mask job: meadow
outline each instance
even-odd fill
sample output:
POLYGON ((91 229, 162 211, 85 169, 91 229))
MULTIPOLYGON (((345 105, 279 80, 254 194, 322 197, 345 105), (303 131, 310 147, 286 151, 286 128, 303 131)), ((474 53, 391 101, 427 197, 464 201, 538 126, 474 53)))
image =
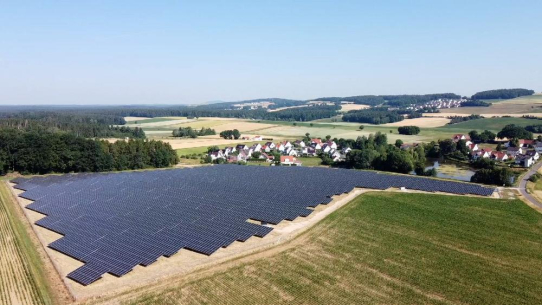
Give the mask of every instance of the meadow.
POLYGON ((542 216, 518 200, 504 200, 412 193, 369 192, 358 197, 292 241, 295 245, 259 259, 244 261, 214 273, 204 273, 198 278, 159 288, 150 293, 126 299, 124 304, 371 304, 519 304, 542 304, 542 251, 542 216))
POLYGON ((496 118, 487 118, 471 120, 455 124, 447 125, 441 128, 446 129, 459 129, 467 131, 474 130, 485 130, 485 129, 496 132, 500 131, 503 127, 510 124, 514 124, 520 126, 524 126, 542 124, 542 120, 526 119, 522 118, 508 117, 500 117, 496 118))
POLYGON ((4 181, 0 181, 0 271, 0 304, 26 304, 30 305, 39 304, 54 304, 50 289, 47 284, 45 272, 42 268, 42 263, 33 243, 31 240, 17 214, 15 205, 12 201, 12 196, 4 181))

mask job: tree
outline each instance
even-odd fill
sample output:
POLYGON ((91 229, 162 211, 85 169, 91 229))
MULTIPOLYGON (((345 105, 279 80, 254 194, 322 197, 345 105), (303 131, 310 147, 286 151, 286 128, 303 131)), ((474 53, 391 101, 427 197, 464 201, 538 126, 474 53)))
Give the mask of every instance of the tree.
POLYGON ((403 145, 403 141, 399 139, 398 138, 395 142, 395 146, 398 148, 399 148, 403 145))
POLYGON ((451 154, 457 150, 457 144, 451 139, 447 139, 439 141, 439 150, 441 155, 444 156, 451 154))
POLYGON ((253 152, 252 154, 252 158, 258 159, 261 155, 261 152, 253 152))
POLYGON ((513 125, 515 124, 509 124, 504 127, 497 135, 499 138, 505 138, 528 139, 533 139, 533 133, 528 131, 523 128, 524 127, 513 125))
POLYGON ((236 140, 240 138, 241 134, 240 134, 239 130, 235 129, 232 132, 232 134, 234 138, 235 140, 236 138, 236 140))
POLYGON ((375 150, 369 149, 358 150, 360 149, 355 149, 351 151, 346 155, 346 163, 349 167, 359 169, 372 169, 374 161, 381 155, 375 150))
POLYGON ((297 126, 297 123, 295 122, 294 121, 293 126, 297 126))
POLYGON ((360 125, 359 130, 363 130, 365 128, 364 125, 360 125))
POLYGON ((325 139, 326 137, 326 141, 328 141, 332 138, 331 137, 330 135, 326 135, 325 139))
POLYGON ((403 127, 398 127, 398 130, 399 134, 408 135, 416 135, 420 132, 420 128, 416 126, 401 126, 403 127))
POLYGON ((384 167, 388 170, 393 172, 404 173, 408 173, 412 171, 414 167, 413 157, 408 153, 402 150, 392 150, 387 156, 384 167))
POLYGON ((211 146, 207 148, 207 153, 210 153, 215 152, 221 149, 219 147, 215 145, 216 146, 211 146))
POLYGON ((312 123, 309 124, 311 128, 312 127, 315 125, 312 123))

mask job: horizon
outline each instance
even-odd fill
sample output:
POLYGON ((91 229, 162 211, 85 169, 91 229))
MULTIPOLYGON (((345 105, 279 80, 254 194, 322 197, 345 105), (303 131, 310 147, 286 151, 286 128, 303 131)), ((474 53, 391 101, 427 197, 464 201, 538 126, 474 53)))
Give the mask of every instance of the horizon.
POLYGON ((13 1, 5 4, 0 16, 4 26, 0 33, 0 105, 197 105, 217 102, 232 102, 264 98, 268 96, 298 100, 338 96, 424 94, 448 92, 468 96, 480 91, 505 88, 527 88, 541 93, 542 73, 540 67, 542 42, 534 38, 542 31, 537 14, 542 10, 542 1, 525 1, 520 5, 505 1, 492 1, 441 3, 426 1, 404 3, 340 2, 287 2, 257 3, 246 1, 231 3, 210 2, 202 3, 171 3, 151 4, 144 2, 21 3, 13 1))

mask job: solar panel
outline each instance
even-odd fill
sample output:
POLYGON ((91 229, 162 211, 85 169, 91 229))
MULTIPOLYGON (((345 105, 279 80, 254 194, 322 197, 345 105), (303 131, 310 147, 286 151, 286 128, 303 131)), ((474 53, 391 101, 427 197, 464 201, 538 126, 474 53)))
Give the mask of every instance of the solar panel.
POLYGON ((68 278, 87 286, 106 273, 121 276, 129 272, 137 265, 146 266, 154 262, 161 256, 171 256, 183 248, 208 255, 236 241, 244 241, 253 236, 265 237, 273 228, 248 222, 249 219, 276 224, 286 219, 293 220, 300 216, 308 216, 313 211, 308 208, 329 203, 333 195, 349 192, 356 187, 379 189, 398 187, 424 191, 460 194, 491 195, 495 189, 467 183, 446 181, 412 176, 393 175, 374 172, 339 169, 296 167, 258 167, 250 166, 219 165, 197 168, 114 173, 89 173, 15 179, 16 187, 26 191, 19 196, 35 201, 26 207, 48 216, 39 220, 35 224, 62 234, 62 238, 50 244, 49 247, 84 262, 83 266, 68 274, 68 278))

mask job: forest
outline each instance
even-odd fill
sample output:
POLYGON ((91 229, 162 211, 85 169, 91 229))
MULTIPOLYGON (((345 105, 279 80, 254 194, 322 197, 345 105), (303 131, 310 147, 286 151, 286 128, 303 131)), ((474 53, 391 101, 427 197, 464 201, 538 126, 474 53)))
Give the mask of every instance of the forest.
POLYGON ((126 122, 122 116, 107 114, 79 113, 65 109, 57 112, 49 111, 40 111, 0 112, 0 128, 11 128, 21 130, 44 132, 69 132, 79 136, 90 138, 145 138, 145 134, 143 130, 139 128, 132 128, 124 126, 111 126, 114 125, 124 125, 126 122))
POLYGON ((492 103, 484 102, 486 101, 476 100, 467 100, 469 101, 462 102, 460 105, 460 107, 488 107, 492 105, 492 103))
POLYGON ((82 172, 101 172, 105 171, 168 167, 177 164, 179 160, 176 153, 169 144, 159 141, 148 141, 141 139, 132 139, 128 141, 117 141, 113 143, 103 140, 89 139, 70 133, 58 133, 17 130, 11 128, 7 129, 0 129, 0 174, 4 175, 9 172, 19 172, 23 174, 36 174, 82 172))
POLYGON ((365 109, 361 110, 352 110, 343 115, 342 120, 346 122, 353 122, 375 124, 382 124, 391 123, 404 120, 404 116, 396 111, 389 111, 385 108, 378 107, 380 108, 365 109))
POLYGON ((475 100, 494 99, 510 99, 519 97, 524 96, 532 95, 536 92, 532 90, 517 88, 519 89, 502 89, 482 91, 474 94, 471 98, 475 100))

